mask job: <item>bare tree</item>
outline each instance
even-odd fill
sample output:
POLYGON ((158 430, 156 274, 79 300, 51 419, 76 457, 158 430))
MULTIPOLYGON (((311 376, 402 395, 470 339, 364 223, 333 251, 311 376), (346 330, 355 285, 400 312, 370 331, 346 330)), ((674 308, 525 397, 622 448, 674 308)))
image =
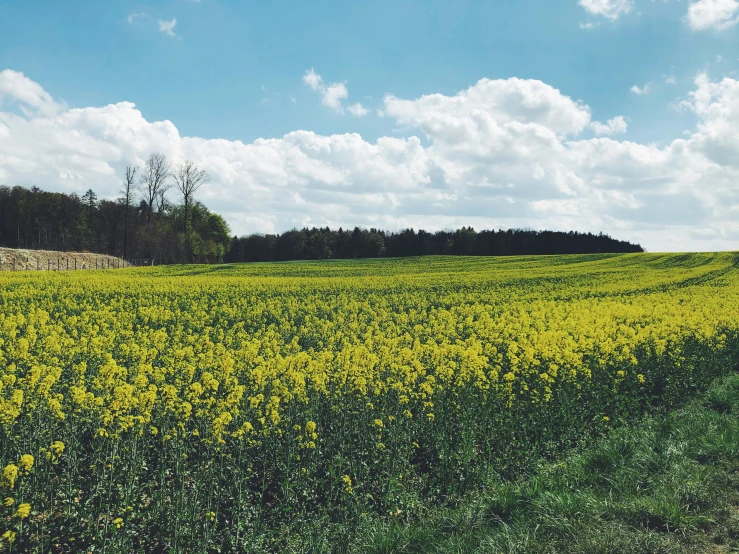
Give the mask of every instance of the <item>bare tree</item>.
POLYGON ((169 187, 167 189, 161 190, 157 197, 156 202, 156 212, 159 216, 164 210, 167 203, 166 195, 165 194, 169 187))
POLYGON ((172 174, 175 182, 175 186, 183 197, 184 209, 184 218, 186 246, 186 251, 188 258, 191 256, 191 241, 190 237, 191 229, 189 218, 190 209, 195 192, 202 186, 210 181, 210 177, 205 171, 200 169, 191 161, 184 161, 176 166, 172 174))
POLYGON ((135 177, 139 167, 133 166, 126 166, 125 183, 121 191, 124 208, 124 229, 123 252, 123 259, 127 260, 128 230, 128 219, 131 203, 132 202, 135 189, 135 177))
POLYGON ((145 201, 147 205, 147 233, 146 244, 147 258, 150 257, 151 233, 151 220, 155 202, 163 198, 165 193, 170 188, 166 181, 170 174, 170 165, 165 155, 160 153, 152 153, 147 159, 144 165, 141 175, 141 186, 145 201))

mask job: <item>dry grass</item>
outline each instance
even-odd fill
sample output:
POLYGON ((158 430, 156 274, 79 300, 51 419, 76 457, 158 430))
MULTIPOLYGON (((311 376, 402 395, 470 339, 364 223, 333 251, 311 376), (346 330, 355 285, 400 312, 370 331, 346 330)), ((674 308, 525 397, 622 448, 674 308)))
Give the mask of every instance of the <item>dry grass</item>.
POLYGON ((65 252, 42 250, 12 249, 0 247, 0 270, 32 271, 43 270, 50 270, 101 269, 124 267, 129 267, 130 264, 117 257, 87 252, 65 252))

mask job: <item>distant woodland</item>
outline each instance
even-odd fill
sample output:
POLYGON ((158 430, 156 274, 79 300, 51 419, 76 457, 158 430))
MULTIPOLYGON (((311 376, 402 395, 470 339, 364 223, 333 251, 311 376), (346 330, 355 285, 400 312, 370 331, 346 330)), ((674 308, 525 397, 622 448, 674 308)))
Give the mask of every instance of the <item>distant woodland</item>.
POLYGON ((86 251, 113 255, 127 259, 152 260, 156 263, 221 262, 230 247, 231 238, 228 226, 220 215, 212 212, 194 198, 195 191, 208 182, 208 176, 189 161, 172 167, 162 154, 152 154, 142 168, 128 167, 117 199, 100 199, 92 189, 82 195, 47 192, 35 187, 31 188, 0 186, 0 246, 11 248, 39 249, 63 251, 86 251))
POLYGON ((361 228, 332 230, 328 228, 295 229, 279 234, 253 234, 241 237, 231 236, 225 220, 195 199, 195 192, 210 179, 190 161, 172 167, 162 154, 152 154, 143 168, 127 167, 120 198, 100 200, 92 189, 82 195, 47 192, 35 187, 30 189, 0 185, 0 247, 92 252, 132 259, 154 260, 155 264, 199 262, 252 262, 344 258, 362 258, 447 255, 505 256, 514 255, 642 252, 641 246, 600 234, 525 230, 486 230, 478 232, 469 227, 451 231, 430 232, 410 229, 394 232, 361 228))
POLYGON ((246 262, 346 258, 398 257, 432 255, 462 255, 485 256, 643 252, 643 247, 624 241, 617 240, 602 234, 523 230, 486 230, 477 232, 469 227, 451 231, 441 231, 433 233, 422 230, 407 229, 399 232, 390 232, 374 229, 361 229, 356 227, 350 230, 322 228, 293 230, 280 234, 256 234, 232 239, 230 249, 224 260, 234 262, 246 262))

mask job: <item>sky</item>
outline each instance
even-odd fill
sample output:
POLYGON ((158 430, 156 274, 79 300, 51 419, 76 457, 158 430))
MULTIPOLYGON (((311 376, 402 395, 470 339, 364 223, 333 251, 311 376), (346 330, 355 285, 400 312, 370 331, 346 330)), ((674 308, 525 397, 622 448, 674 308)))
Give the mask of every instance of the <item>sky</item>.
POLYGON ((526 228, 601 232, 639 243, 650 252, 739 250, 739 0, 403 0, 343 1, 175 0, 142 3, 135 0, 0 0, 0 183, 82 194, 91 187, 101 199, 117 197, 128 165, 141 165, 151 152, 162 152, 175 164, 189 159, 209 173, 212 181, 198 192, 198 200, 225 217, 233 234, 276 232, 306 226, 450 229, 468 225, 477 229, 526 228))

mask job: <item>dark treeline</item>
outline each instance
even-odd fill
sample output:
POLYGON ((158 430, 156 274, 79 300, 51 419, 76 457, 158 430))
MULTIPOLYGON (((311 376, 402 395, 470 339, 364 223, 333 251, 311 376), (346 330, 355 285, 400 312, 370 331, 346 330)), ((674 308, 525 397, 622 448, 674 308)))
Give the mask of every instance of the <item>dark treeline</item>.
POLYGON ((153 153, 143 167, 127 167, 119 198, 99 200, 92 189, 82 195, 48 192, 33 188, 0 186, 0 247, 65 251, 86 251, 134 259, 152 260, 156 263, 219 262, 244 262, 347 258, 399 257, 429 255, 467 255, 488 256, 643 252, 641 246, 600 234, 525 230, 476 231, 470 227, 449 231, 431 232, 409 229, 398 232, 389 232, 375 229, 332 230, 328 228, 296 229, 280 234, 256 234, 231 238, 227 224, 221 216, 211 212, 193 197, 196 191, 209 181, 208 175, 189 161, 171 166, 163 154, 153 153), (173 191, 181 202, 171 202, 167 191, 173 191))
POLYGON ((62 251, 86 251, 134 259, 153 259, 155 263, 185 262, 189 261, 212 262, 222 261, 230 245, 230 230, 220 215, 211 212, 202 204, 194 200, 192 194, 198 185, 197 176, 205 183, 204 174, 192 173, 197 169, 188 162, 171 168, 162 155, 154 154, 143 169, 130 168, 119 198, 112 200, 98 200, 96 193, 90 189, 83 195, 48 192, 35 188, 0 186, 0 246, 11 248, 40 249, 62 251), (189 191, 188 197, 181 203, 169 201, 166 192, 173 189, 189 191), (153 157, 159 172, 152 175, 149 165, 153 157), (170 179, 175 183, 174 188, 168 185, 170 179))
POLYGON ((230 251, 224 259, 231 262, 277 261, 314 259, 396 257, 430 255, 465 255, 488 256, 643 252, 642 246, 618 240, 602 234, 523 230, 476 231, 470 227, 451 231, 431 232, 409 229, 398 232, 390 232, 374 229, 332 230, 328 228, 296 229, 280 234, 257 234, 241 237, 232 237, 230 251))

